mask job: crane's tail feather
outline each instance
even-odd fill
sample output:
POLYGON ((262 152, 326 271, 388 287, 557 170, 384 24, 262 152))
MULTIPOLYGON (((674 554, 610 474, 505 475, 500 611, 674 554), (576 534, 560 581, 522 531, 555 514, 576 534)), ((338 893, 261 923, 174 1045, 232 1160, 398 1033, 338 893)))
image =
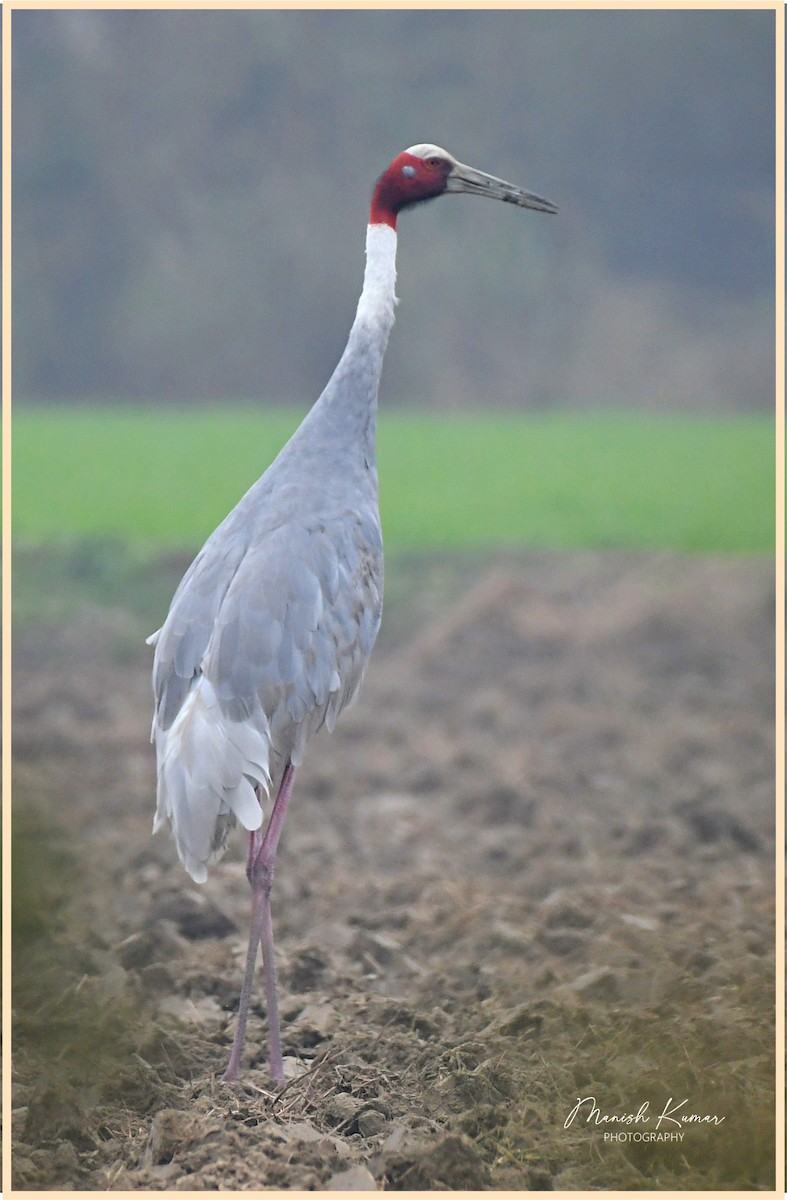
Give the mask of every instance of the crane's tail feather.
POLYGON ((154 724, 158 764, 157 808, 153 828, 154 833, 169 821, 181 861, 196 883, 207 879, 207 868, 223 854, 229 834, 238 821, 248 831, 259 829, 263 819, 263 812, 256 790, 259 786, 268 794, 271 786, 269 762, 270 733, 265 715, 259 710, 247 721, 234 721, 225 715, 208 680, 201 675, 187 697, 173 725, 165 732, 154 724))

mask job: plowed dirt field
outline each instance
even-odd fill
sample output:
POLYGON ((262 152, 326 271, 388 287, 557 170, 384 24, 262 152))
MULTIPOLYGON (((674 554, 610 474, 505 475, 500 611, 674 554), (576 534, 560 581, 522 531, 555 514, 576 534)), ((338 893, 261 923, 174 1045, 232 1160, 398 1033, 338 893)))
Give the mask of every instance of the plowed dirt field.
MULTIPOLYGON (((249 900, 241 836, 202 889, 189 881, 167 836, 151 837, 155 769, 150 745, 150 657, 133 611, 96 606, 57 626, 25 625, 17 636, 14 664, 15 1017, 14 1186, 21 1189, 741 1189, 773 1187, 773 823, 773 581, 768 562, 666 556, 535 553, 477 560, 389 567, 390 606, 360 700, 331 735, 318 735, 299 774, 279 857, 273 902, 288 1083, 276 1089, 267 1076, 262 988, 252 1013, 245 1072, 236 1086, 221 1083, 233 1031, 246 939, 249 900), (609 1133, 680 1133, 680 1138, 611 1140, 609 1133), (639 1113, 628 1125, 598 1119, 639 1113)), ((174 585, 184 562, 165 564, 174 585)))

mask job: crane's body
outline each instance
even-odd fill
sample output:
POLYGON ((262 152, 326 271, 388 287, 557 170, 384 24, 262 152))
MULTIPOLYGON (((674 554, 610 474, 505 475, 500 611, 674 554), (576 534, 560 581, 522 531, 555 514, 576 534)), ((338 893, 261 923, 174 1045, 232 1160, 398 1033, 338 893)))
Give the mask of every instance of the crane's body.
POLYGON ((475 192, 547 212, 557 211, 548 201, 460 164, 438 146, 418 145, 398 156, 379 180, 372 199, 363 290, 345 351, 324 392, 276 459, 209 538, 179 585, 163 627, 148 640, 156 645, 153 678, 156 707, 153 726, 158 766, 158 793, 154 832, 169 821, 180 859, 194 880, 203 883, 237 822, 251 834, 247 870, 253 894, 252 926, 236 1036, 225 1080, 237 1078, 258 945, 262 941, 272 1074, 281 1083, 283 1072, 277 1009, 270 896, 275 856, 294 777, 310 738, 323 724, 332 729, 340 711, 355 699, 377 635, 382 612, 383 564, 375 449, 377 398, 383 358, 394 318, 395 296, 396 218, 400 209, 450 190, 475 192), (264 798, 276 799, 263 837, 264 798))
POLYGON ((287 761, 298 767, 309 738, 324 721, 331 730, 339 712, 356 694, 381 621, 383 565, 375 453, 377 383, 393 314, 395 233, 387 227, 372 226, 368 239, 383 244, 368 275, 345 353, 323 394, 273 463, 213 533, 183 579, 156 640, 154 687, 158 702, 154 729, 160 766, 156 829, 169 819, 181 859, 196 882, 203 882, 237 820, 249 831, 259 828, 263 817, 254 786, 276 795, 287 761))

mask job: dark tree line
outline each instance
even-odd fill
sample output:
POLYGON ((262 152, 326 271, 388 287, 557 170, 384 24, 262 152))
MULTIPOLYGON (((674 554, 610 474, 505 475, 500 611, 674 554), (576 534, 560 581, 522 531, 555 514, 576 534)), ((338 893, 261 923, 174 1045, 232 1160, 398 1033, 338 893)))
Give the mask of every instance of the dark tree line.
POLYGON ((112 11, 15 11, 13 29, 15 387, 18 397, 218 399, 245 397, 304 404, 316 397, 344 343, 360 285, 366 204, 374 178, 396 151, 417 140, 436 140, 467 161, 532 187, 561 205, 555 219, 452 198, 401 221, 399 324, 386 369, 386 402, 446 406, 638 405, 671 409, 763 407, 772 403, 774 15, 768 12, 112 11))

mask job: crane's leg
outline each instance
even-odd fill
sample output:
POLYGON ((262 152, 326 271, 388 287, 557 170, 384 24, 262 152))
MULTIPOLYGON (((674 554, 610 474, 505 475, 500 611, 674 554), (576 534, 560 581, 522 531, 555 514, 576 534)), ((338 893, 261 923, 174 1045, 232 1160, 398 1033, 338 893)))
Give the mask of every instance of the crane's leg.
MULTIPOLYGON (((235 1081, 238 1077, 241 1057, 244 1045, 249 1006, 262 923, 261 896, 253 891, 251 922, 245 971, 240 998, 237 1024, 229 1064, 222 1078, 227 1082, 235 1081)), ((256 849, 257 833, 253 830, 250 835, 250 845, 247 869, 247 875, 251 876, 251 865, 256 849)))
POLYGON ((274 942, 270 898, 273 880, 276 854, 294 781, 295 769, 287 763, 264 837, 257 831, 251 832, 247 868, 247 874, 252 890, 252 916, 245 972, 241 993, 236 1031, 229 1063, 223 1078, 227 1082, 237 1080, 244 1043, 258 945, 262 943, 264 978, 268 1023, 269 1060, 272 1075, 277 1083, 284 1083, 274 953, 274 942))

